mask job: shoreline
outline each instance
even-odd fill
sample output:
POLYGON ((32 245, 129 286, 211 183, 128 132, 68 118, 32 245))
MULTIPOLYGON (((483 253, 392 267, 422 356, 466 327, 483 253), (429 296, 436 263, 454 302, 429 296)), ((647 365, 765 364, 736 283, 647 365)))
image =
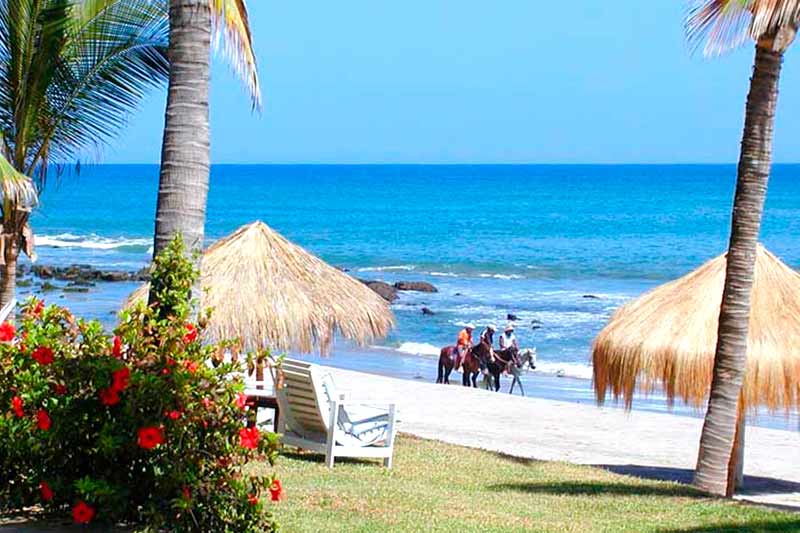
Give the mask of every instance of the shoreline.
MULTIPOLYGON (((416 383, 435 384, 438 358, 422 355, 414 356, 398 352, 390 347, 361 348, 346 346, 334 347, 332 355, 323 357, 317 354, 290 354, 290 356, 332 368, 416 383)), ((562 377, 537 371, 524 372, 521 376, 527 399, 555 401, 585 406, 597 406, 591 380, 567 376, 562 377)), ((642 412, 702 420, 706 412, 678 402, 670 409, 662 392, 656 391, 648 395, 637 394, 630 412, 642 412)), ((793 413, 787 415, 762 412, 756 417, 748 418, 748 426, 759 427, 800 434, 800 415, 793 413)), ((508 391, 511 384, 511 377, 502 376, 500 393, 489 392, 503 397, 510 397, 508 391)), ((623 403, 607 398, 602 408, 628 412, 623 403)), ((461 387, 461 373, 452 372, 450 385, 461 387)), ((512 396, 522 398, 517 388, 512 396)))

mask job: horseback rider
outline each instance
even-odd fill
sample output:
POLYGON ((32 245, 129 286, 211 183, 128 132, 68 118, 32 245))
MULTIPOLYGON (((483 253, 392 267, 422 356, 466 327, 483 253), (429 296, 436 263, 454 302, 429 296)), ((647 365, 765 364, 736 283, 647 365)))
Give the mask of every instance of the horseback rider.
POLYGON ((513 347, 517 351, 519 348, 518 342, 514 333, 514 328, 513 324, 509 323, 504 329, 504 333, 500 336, 499 341, 500 349, 505 350, 513 347))
POLYGON ((492 324, 488 324, 485 330, 481 333, 480 338, 481 341, 486 343, 490 348, 493 348, 493 335, 497 332, 497 327, 492 324))
MULTIPOLYGON (((480 336, 480 342, 486 344, 489 349, 489 358, 493 363, 495 360, 495 355, 493 347, 493 338, 494 334, 497 330, 496 326, 492 324, 488 324, 480 336)), ((479 368, 485 375, 487 372, 487 367, 488 361, 482 357, 479 363, 479 368)))
POLYGON ((456 371, 460 370, 462 364, 467 351, 471 349, 473 344, 472 337, 472 333, 475 328, 475 324, 469 323, 459 332, 456 347, 456 359, 454 367, 456 371))

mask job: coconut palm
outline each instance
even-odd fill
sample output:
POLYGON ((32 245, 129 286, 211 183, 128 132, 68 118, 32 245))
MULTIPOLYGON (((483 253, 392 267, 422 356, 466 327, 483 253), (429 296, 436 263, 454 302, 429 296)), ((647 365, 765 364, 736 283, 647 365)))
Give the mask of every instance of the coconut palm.
MULTIPOLYGON (((32 180, 15 169, 4 156, 0 155, 0 187, 2 191, 2 206, 0 213, 3 223, 3 228, 12 228, 10 232, 4 231, 0 238, 0 265, 9 261, 15 263, 19 253, 19 244, 22 239, 22 247, 31 256, 33 243, 29 231, 25 230, 21 240, 19 228, 27 228, 27 219, 31 209, 37 204, 37 195, 32 180)), ((0 281, 0 299, 3 303, 13 300, 15 292, 15 276, 4 276, 0 281)))
POLYGON ((245 0, 170 0, 170 37, 169 56, 171 65, 162 150, 158 197, 155 221, 154 254, 158 254, 178 232, 182 235, 189 251, 201 249, 203 241, 209 176, 210 143, 209 138, 209 58, 212 33, 224 34, 226 52, 236 69, 247 85, 254 107, 260 107, 260 91, 245 0))
POLYGON ((730 496, 733 492, 735 464, 733 451, 746 358, 751 294, 761 221, 771 163, 774 120, 783 55, 794 39, 800 15, 800 0, 702 0, 693 3, 687 21, 688 38, 694 42, 705 41, 705 53, 716 54, 741 44, 749 38, 755 40, 755 59, 746 108, 733 209, 725 282, 720 310, 713 376, 709 402, 701 437, 700 448, 694 482, 701 489, 710 493, 730 496))
MULTIPOLYGON (((129 115, 150 88, 166 80, 169 70, 166 54, 168 35, 168 20, 164 0, 1 0, 0 9, 0 152, 7 160, 3 172, 4 176, 12 175, 9 165, 17 172, 32 177, 38 190, 45 186, 49 166, 74 162, 79 157, 95 151, 118 133, 129 115)), ((0 268, 0 302, 5 303, 13 297, 19 249, 32 251, 32 240, 27 222, 32 204, 29 197, 4 196, 2 225, 3 264, 0 268)))

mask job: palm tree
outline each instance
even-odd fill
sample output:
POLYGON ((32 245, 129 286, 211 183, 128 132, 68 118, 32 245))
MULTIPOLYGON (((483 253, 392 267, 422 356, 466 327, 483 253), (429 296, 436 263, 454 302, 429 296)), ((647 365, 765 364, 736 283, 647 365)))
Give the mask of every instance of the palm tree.
POLYGON ((702 432, 694 483, 700 489, 713 494, 731 496, 733 491, 736 454, 734 448, 739 417, 739 404, 746 359, 751 293, 757 244, 771 163, 774 120, 783 55, 794 39, 800 15, 800 0, 701 0, 690 11, 687 22, 688 36, 691 41, 706 40, 705 53, 714 54, 742 43, 749 37, 755 40, 755 59, 746 107, 727 259, 726 277, 720 311, 717 342, 709 404, 702 432))
MULTIPOLYGON (((32 177, 38 190, 45 186, 49 166, 73 162, 83 154, 95 151, 118 133, 128 117, 150 88, 165 82, 169 72, 166 50, 168 38, 168 21, 164 1, 144 0, 1 0, 0 10, 0 153, 16 172, 32 177)), ((27 223, 32 204, 23 197, 5 196, 2 215, 3 264, 0 268, 0 304, 13 298, 19 249, 32 250, 32 238, 27 223)), ((10 175, 6 165, 3 175, 10 175)))
POLYGON ((225 34, 226 51, 249 90, 254 108, 260 107, 260 91, 245 0, 170 0, 170 36, 169 55, 171 68, 165 118, 158 197, 155 220, 154 255, 159 253, 177 233, 181 234, 190 252, 201 249, 203 243, 210 164, 209 119, 209 59, 212 31, 225 34))
MULTIPOLYGON (((0 187, 2 191, 2 206, 0 213, 2 218, 4 231, 0 237, 0 265, 9 261, 15 264, 19 253, 20 235, 20 228, 26 228, 30 210, 37 204, 37 195, 32 180, 15 169, 4 157, 0 154, 0 187)), ((4 303, 14 300, 16 275, 10 277, 4 276, 0 281, 0 301, 4 303)), ((32 256, 32 239, 25 237, 21 247, 32 256)), ((25 230, 24 235, 28 236, 29 232, 25 230)))

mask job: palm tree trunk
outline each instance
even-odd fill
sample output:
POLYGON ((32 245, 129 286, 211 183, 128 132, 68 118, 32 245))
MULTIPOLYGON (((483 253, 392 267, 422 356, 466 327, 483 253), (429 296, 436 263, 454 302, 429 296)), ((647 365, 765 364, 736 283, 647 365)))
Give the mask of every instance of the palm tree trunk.
POLYGON ((736 432, 739 400, 746 364, 751 292, 758 241, 772 155, 773 129, 783 51, 774 49, 763 40, 756 45, 754 66, 746 108, 745 120, 732 217, 732 224, 727 259, 726 277, 720 311, 717 342, 709 403, 700 441, 700 448, 694 482, 699 489, 713 494, 730 496, 728 488, 728 468, 736 432))
POLYGON ((181 233, 188 250, 200 250, 203 243, 209 175, 210 144, 209 139, 209 68, 211 33, 211 12, 208 0, 170 0, 170 41, 169 46, 170 74, 163 140, 154 240, 154 254, 158 254, 176 234, 181 233))
MULTIPOLYGON (((14 243, 15 238, 6 239, 3 254, 4 263, 0 268, 0 308, 15 298, 17 269, 19 249, 14 243)), ((12 312, 8 319, 13 320, 14 316, 12 312)))

